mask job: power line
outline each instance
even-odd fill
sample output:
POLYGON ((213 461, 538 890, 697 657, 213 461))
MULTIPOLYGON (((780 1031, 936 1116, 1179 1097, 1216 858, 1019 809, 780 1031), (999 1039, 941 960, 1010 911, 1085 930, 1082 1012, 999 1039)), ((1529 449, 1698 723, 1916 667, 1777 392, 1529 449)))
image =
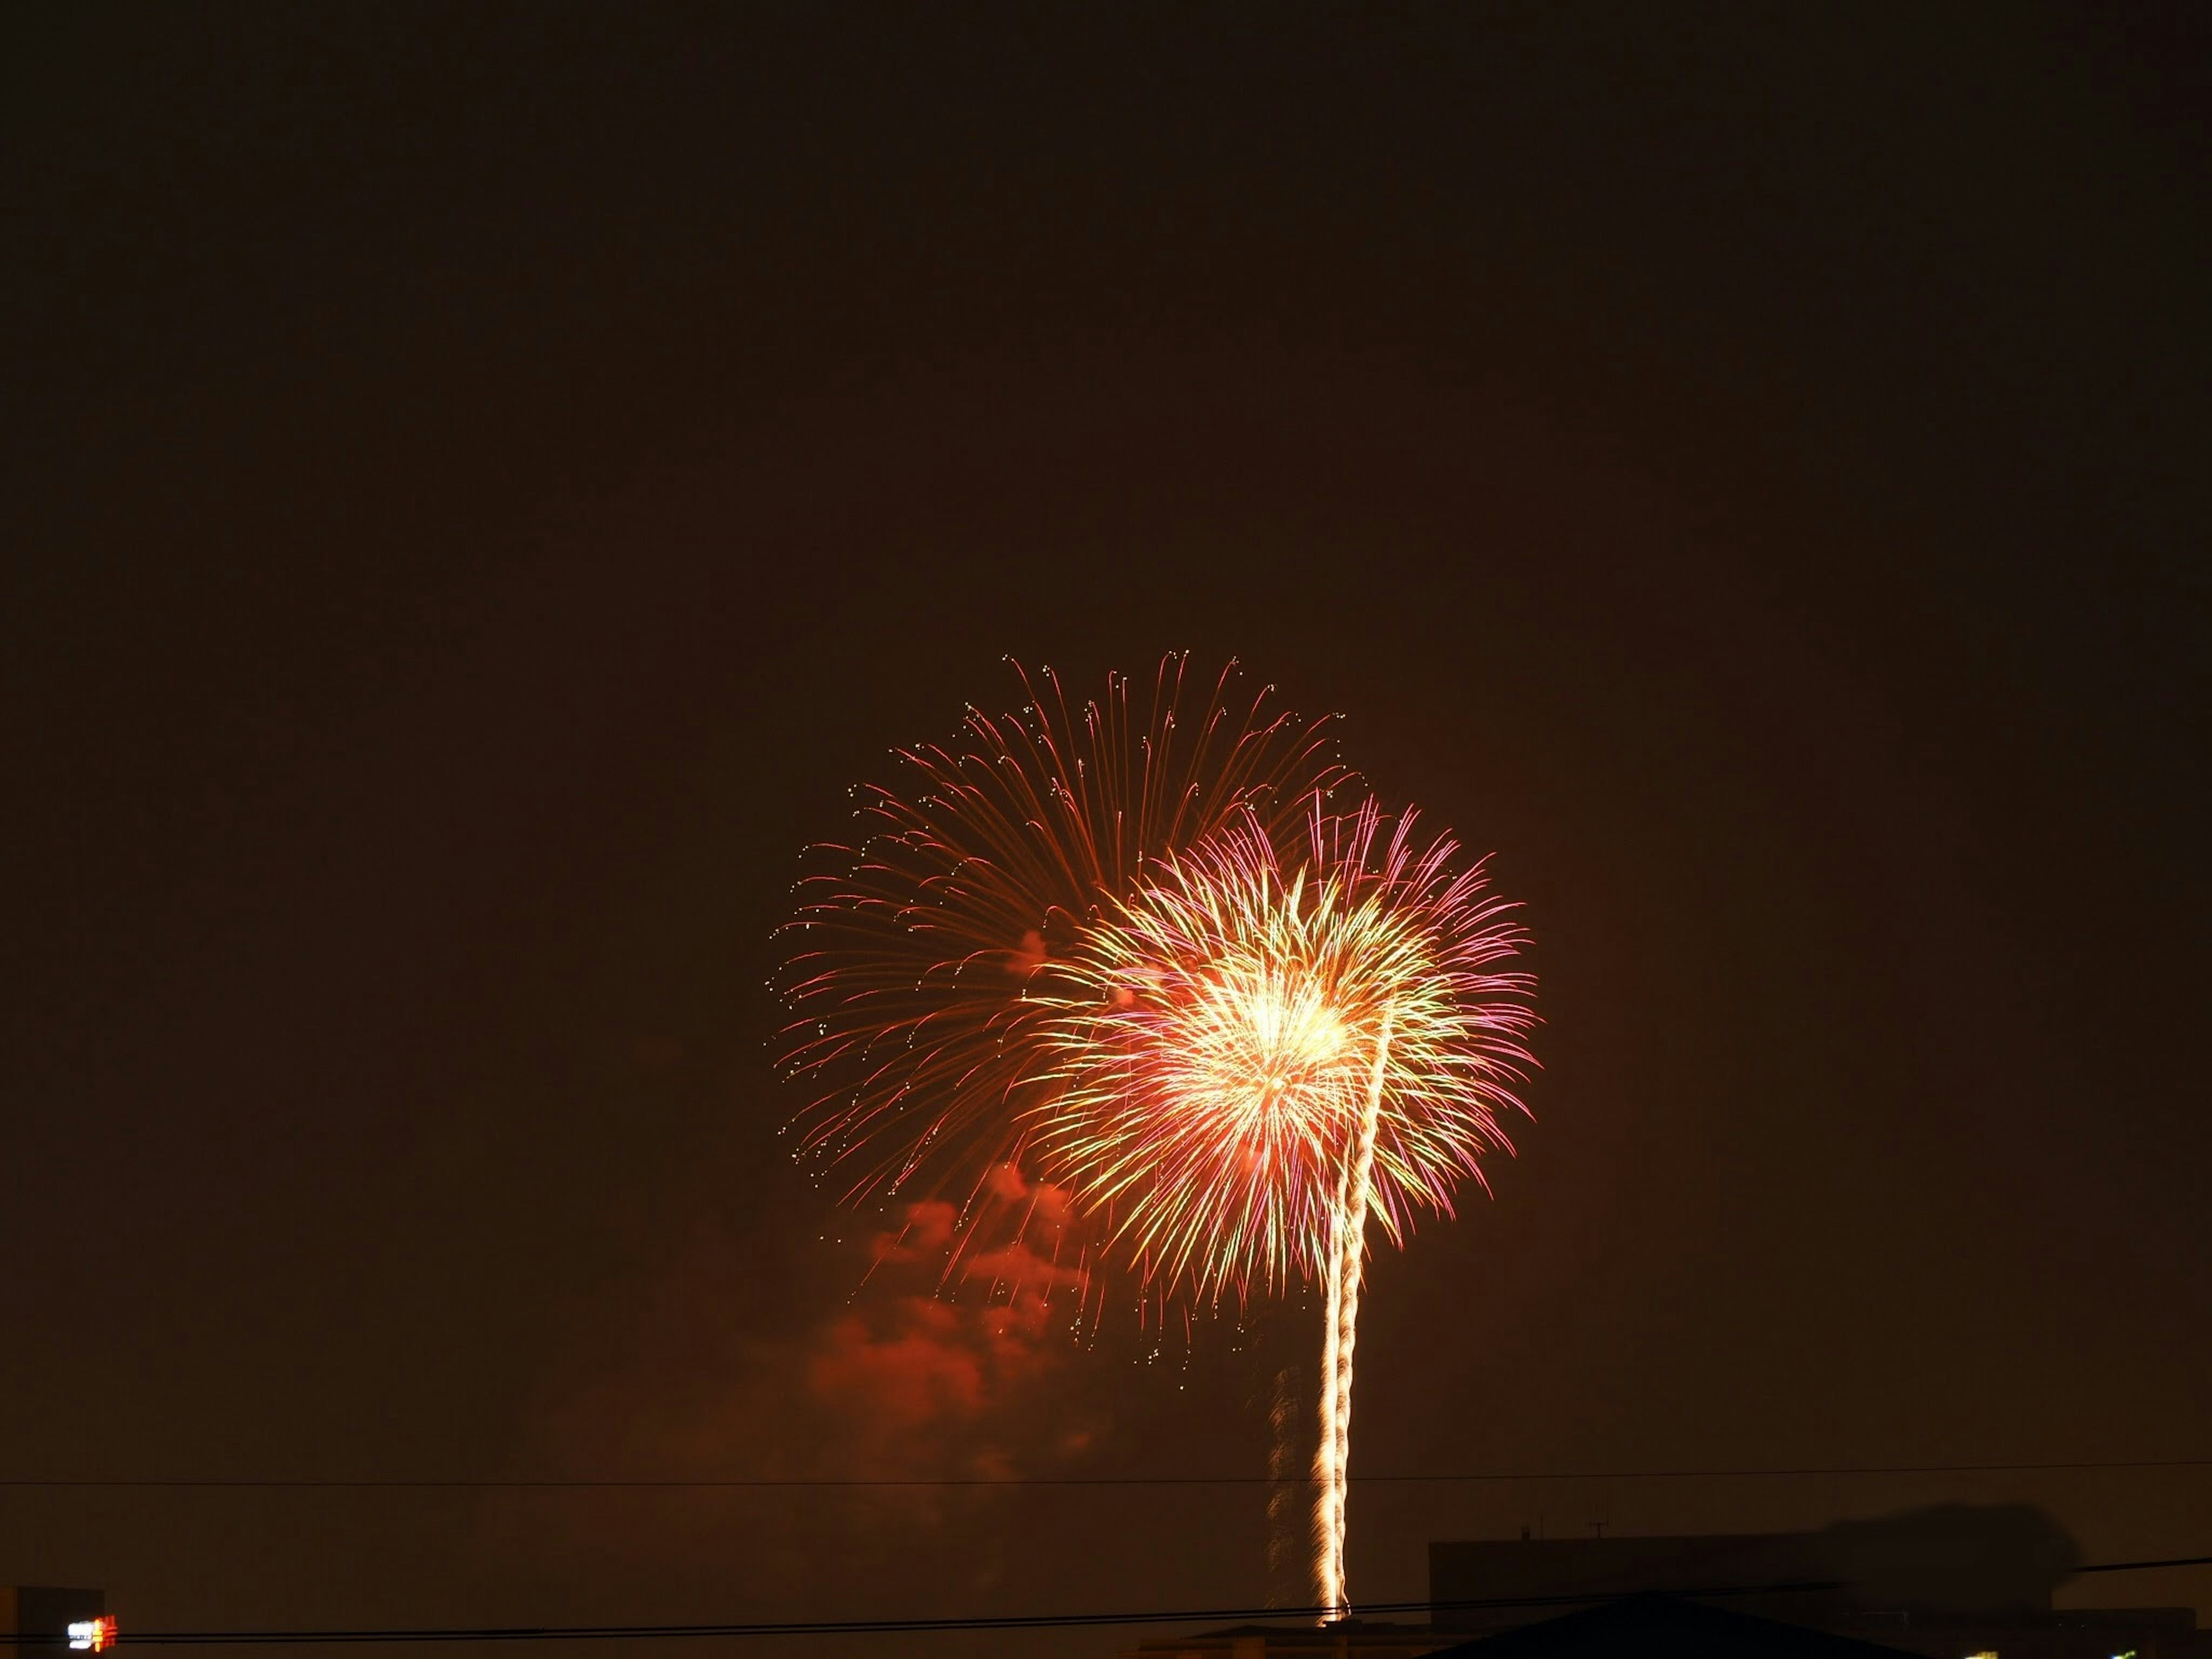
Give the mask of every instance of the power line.
MULTIPOLYGON (((1311 1606, 1098 1612, 1075 1613, 701 1624, 302 1631, 153 1632, 118 1638, 137 1644, 185 1645, 234 1643, 252 1644, 687 1638, 709 1637, 978 1631, 1199 1622, 1255 1619, 1313 1620, 1334 1613, 1334 1608, 1311 1606)), ((1581 1605, 1613 1598, 1587 1595, 1545 1596, 1363 1603, 1357 1614, 1581 1605)), ((1838 1589, 1834 1582, 1721 1587, 1678 1592, 1703 1598, 1838 1589)), ((38 1636, 28 1639, 50 1644, 64 1638, 38 1636)))
MULTIPOLYGON (((1227 1475, 836 1478, 0 1478, 0 1490, 590 1491, 1089 1487, 1233 1486, 1304 1485, 1307 1476, 1286 1480, 1264 1475, 1227 1475)), ((1352 1474, 1353 1483, 1383 1485, 1712 1479, 1752 1479, 2160 1470, 2212 1468, 2212 1458, 2167 1459, 1527 1472, 1499 1471, 1352 1474)))
MULTIPOLYGON (((984 1631, 1322 1618, 1334 1609, 1316 1607, 1245 1607, 957 1617, 685 1624, 148 1632, 120 1638, 136 1645, 281 1645, 648 1639, 984 1631)), ((1595 1595, 1544 1596, 1363 1603, 1356 1615, 1584 1605, 1617 1598, 1595 1595)), ((1821 1591, 1844 1587, 1834 1580, 1682 1589, 1671 1594, 1697 1598, 1821 1591)), ((2075 1570, 2081 1573, 2212 1565, 2212 1555, 2091 1565, 2075 1570)), ((9 1638, 18 1644, 58 1644, 66 1638, 18 1635, 9 1638)))

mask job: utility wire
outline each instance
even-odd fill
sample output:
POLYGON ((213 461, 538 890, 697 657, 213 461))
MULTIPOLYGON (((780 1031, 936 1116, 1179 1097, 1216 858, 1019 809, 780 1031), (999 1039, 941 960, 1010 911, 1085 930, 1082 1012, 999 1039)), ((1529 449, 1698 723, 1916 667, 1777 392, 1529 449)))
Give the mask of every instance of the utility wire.
POLYGON ((2081 1565, 2072 1570, 2077 1573, 2121 1571, 2212 1565, 2212 1557, 2195 1557, 2145 1560, 2142 1561, 2081 1565))
MULTIPOLYGON (((117 1479, 0 1478, 0 1490, 155 1490, 403 1491, 407 1490, 509 1491, 863 1489, 1012 1487, 1141 1487, 1303 1485, 1310 1478, 1228 1475, 888 1478, 449 1479, 125 1478, 117 1479)), ((1483 1483, 1534 1481, 1785 1478, 2154 1470, 2212 1468, 2212 1458, 2051 1462, 1527 1472, 1499 1471, 1352 1474, 1351 1481, 1368 1485, 1483 1483)))
MULTIPOLYGON (((1207 1622, 1259 1619, 1279 1620, 1319 1619, 1335 1609, 1319 1607, 1224 1607, 962 1617, 691 1624, 149 1632, 131 1634, 118 1639, 145 1645, 428 1644, 435 1643, 686 1638, 1011 1630, 1207 1622)), ((1620 1598, 1587 1595, 1362 1603, 1356 1615, 1584 1605, 1620 1598)), ((1844 1587, 1834 1580, 1682 1589, 1670 1594, 1697 1598, 1821 1591, 1844 1587)), ((2212 1555, 2092 1565, 2076 1569, 2080 1572, 2110 1572, 2212 1565, 2212 1555)), ((9 1638, 19 1644, 58 1645, 64 1637, 20 1634, 9 1638)))
MULTIPOLYGON (((1024 1629, 1269 1619, 1318 1620, 1337 1610, 1317 1607, 1189 1608, 1076 1613, 703 1624, 362 1630, 157 1632, 117 1638, 137 1644, 328 1644, 619 1639, 1024 1629)), ((1585 1604, 1613 1597, 1551 1595, 1513 1598, 1363 1603, 1359 1614, 1486 1608, 1537 1607, 1585 1604)), ((1679 1593, 1708 1597, 1836 1589, 1838 1585, 1826 1581, 1754 1586, 1730 1586, 1679 1593)), ((62 1637, 15 1638, 52 1644, 62 1637)))

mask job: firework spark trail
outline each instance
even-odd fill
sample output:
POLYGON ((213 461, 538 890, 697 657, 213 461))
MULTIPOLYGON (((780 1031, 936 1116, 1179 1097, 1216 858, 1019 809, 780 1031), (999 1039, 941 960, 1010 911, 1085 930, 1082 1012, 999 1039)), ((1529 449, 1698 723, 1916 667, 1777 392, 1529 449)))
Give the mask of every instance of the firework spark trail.
POLYGON ((1321 1443, 1332 1449, 1327 1468, 1328 1483, 1316 1494, 1317 1583, 1319 1604, 1347 1614, 1343 1559, 1346 1531, 1346 1504, 1356 1328, 1364 1273, 1366 1224, 1375 1148, 1389 1054, 1394 1006, 1385 1003, 1358 1131, 1340 1194, 1334 1232, 1339 1251, 1328 1280, 1328 1304, 1326 1310, 1329 1372, 1322 1397, 1321 1443))
POLYGON ((1528 975, 1492 970, 1524 943, 1477 864, 1460 868, 1450 837, 1419 842, 1411 811, 1388 820, 1372 801, 1340 817, 1316 808, 1288 861, 1266 828, 1246 820, 1164 862, 1158 875, 1091 927, 1058 987, 1063 1012, 1044 1032, 1060 1051, 1060 1093, 1034 1114, 1036 1150, 1048 1175, 1113 1218, 1109 1245, 1128 1255, 1152 1291, 1206 1303, 1318 1279, 1325 1301, 1315 1522, 1317 1600, 1341 1608, 1352 1360, 1369 1218, 1400 1243, 1419 1207, 1449 1216, 1458 1179, 1482 1180, 1480 1157, 1510 1146, 1499 1118, 1520 1107, 1511 1091, 1533 1062, 1522 1041, 1533 1022, 1528 975))
POLYGON ((1336 1432, 1335 1399, 1342 1334, 1341 1327, 1344 1211, 1340 1203, 1332 1216, 1323 1278, 1323 1339, 1318 1394, 1320 1413, 1314 1466, 1313 1577, 1316 1605, 1335 1611, 1346 1605, 1339 1527, 1340 1446, 1336 1432))

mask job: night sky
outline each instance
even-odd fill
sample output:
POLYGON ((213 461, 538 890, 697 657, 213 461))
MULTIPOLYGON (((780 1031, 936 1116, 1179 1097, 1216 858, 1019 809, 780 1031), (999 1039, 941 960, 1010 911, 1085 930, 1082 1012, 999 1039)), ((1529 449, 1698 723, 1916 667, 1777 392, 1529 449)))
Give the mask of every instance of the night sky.
MULTIPOLYGON (((1538 939, 1543 1072, 1495 1192, 1376 1264, 1363 1322, 1355 1471, 1525 1473, 2212 1457, 2204 1013, 2211 36, 2197 9, 1910 8, 67 8, 10 29, 0 243, 6 884, 0 1475, 13 1480, 1262 1474, 1277 1373, 1312 1346, 1310 1300, 1175 1343, 994 1337, 918 1265, 859 1283, 883 1214, 843 1215, 789 1163, 767 978, 799 858, 901 742, 950 736, 965 704, 1017 702, 1009 653, 1088 684, 1177 648, 1242 659, 1304 711, 1339 713, 1362 772, 1487 849, 1538 939)), ((0 1580, 104 1584, 126 1629, 1001 1613, 1250 1603, 1273 1592, 1261 1491, 1060 1487, 943 1493, 0 1490, 0 1580)), ((2096 1560, 2212 1552, 2212 1469, 1935 1477, 1539 1480, 1353 1491, 1354 1598, 1421 1595, 1429 1538, 1802 1527, 1942 1498, 2045 1504, 2096 1560)), ((2096 1582, 2097 1600, 2212 1604, 2202 1570, 2096 1582)), ((991 1649, 1103 1655, 1127 1638, 1091 1631, 991 1649)))

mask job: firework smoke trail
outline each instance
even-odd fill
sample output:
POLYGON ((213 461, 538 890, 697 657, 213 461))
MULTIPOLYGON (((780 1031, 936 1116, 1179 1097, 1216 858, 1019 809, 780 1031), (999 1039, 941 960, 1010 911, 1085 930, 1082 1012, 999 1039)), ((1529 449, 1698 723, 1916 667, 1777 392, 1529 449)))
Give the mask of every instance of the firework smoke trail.
POLYGON ((780 1039, 782 1069, 813 1090, 813 1103, 799 1115, 798 1158, 839 1175, 847 1202, 950 1188, 969 1212, 995 1169, 1022 1158, 1018 1109, 1033 1099, 1041 1054, 1035 1030, 1051 1009, 1060 962, 1097 913, 1132 891, 1145 871, 1233 821, 1295 826, 1314 800, 1347 776, 1328 754, 1329 726, 1267 708, 1272 688, 1237 694, 1232 663, 1215 681, 1188 684, 1188 658, 1164 658, 1145 707, 1133 716, 1128 678, 1109 675, 1104 696, 1073 711, 1057 676, 1016 668, 1024 694, 1020 711, 994 717, 971 706, 957 740, 895 750, 903 787, 856 789, 856 840, 811 852, 827 867, 799 882, 797 911, 780 935, 787 951, 776 985, 792 1016, 780 1039))
POLYGON ((1297 1474, 1304 1438, 1296 1427, 1303 1418, 1299 1368, 1292 1364, 1279 1370, 1275 1376, 1268 1417, 1271 1432, 1268 1471, 1271 1483, 1267 1507, 1268 1528, 1266 1555, 1269 1606, 1304 1604, 1309 1592, 1293 1561, 1301 1565, 1310 1559, 1309 1541, 1298 1524, 1308 1506, 1309 1483, 1297 1474))
POLYGON ((1042 1033, 1060 1051, 1059 1094, 1031 1116, 1042 1167, 1112 1219, 1109 1244, 1128 1254, 1148 1287, 1201 1303, 1319 1279, 1325 1301, 1315 1526, 1316 1589, 1323 1606, 1345 1607, 1342 1563, 1352 1364, 1368 1221, 1377 1215, 1390 1242, 1401 1244, 1418 1208, 1449 1216, 1459 1179, 1481 1180, 1480 1156, 1510 1147, 1499 1120, 1521 1107, 1512 1091, 1534 1062, 1524 1046, 1533 980, 1494 968, 1526 942, 1487 887, 1481 863, 1459 868, 1450 837, 1419 840, 1413 812, 1385 817, 1371 800, 1350 815, 1329 816, 1317 804, 1287 860, 1267 828, 1247 817, 1164 862, 1157 876, 1090 928, 1056 990, 1063 1010, 1042 1033))

